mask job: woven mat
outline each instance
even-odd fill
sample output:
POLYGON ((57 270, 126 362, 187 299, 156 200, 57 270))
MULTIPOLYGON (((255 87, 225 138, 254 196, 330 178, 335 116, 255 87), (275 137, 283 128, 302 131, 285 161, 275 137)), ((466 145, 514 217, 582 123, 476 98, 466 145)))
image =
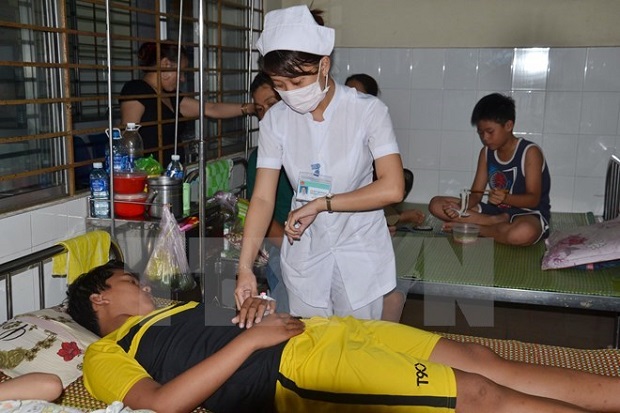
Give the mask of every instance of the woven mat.
POLYGON ((529 343, 512 340, 505 340, 441 333, 445 337, 456 341, 482 344, 490 348, 503 358, 515 361, 580 370, 599 375, 614 376, 620 376, 620 350, 587 350, 529 343))
MULTIPOLYGON (((410 277, 435 282, 455 284, 491 286, 506 288, 606 296, 620 297, 620 271, 616 268, 611 268, 592 271, 579 270, 573 268, 541 271, 541 260, 545 250, 543 241, 528 247, 519 247, 496 244, 490 239, 480 238, 474 243, 465 245, 454 242, 449 234, 441 233, 441 222, 435 218, 427 215, 427 223, 435 229, 431 232, 399 231, 393 240, 396 255, 397 273, 400 277, 410 277)), ((552 229, 562 229, 594 223, 593 213, 552 213, 552 229)), ((413 206, 426 211, 426 206, 413 204, 413 206)))

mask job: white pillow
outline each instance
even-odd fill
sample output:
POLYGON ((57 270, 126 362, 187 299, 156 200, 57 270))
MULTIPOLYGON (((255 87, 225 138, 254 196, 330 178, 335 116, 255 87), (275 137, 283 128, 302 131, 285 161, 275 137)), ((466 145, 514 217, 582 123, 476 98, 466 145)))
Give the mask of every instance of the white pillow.
POLYGON ((557 269, 616 260, 620 259, 620 217, 613 220, 578 227, 568 230, 554 230, 545 241, 547 248, 542 260, 542 269, 557 269))
POLYGON ((0 325, 0 370, 9 377, 15 377, 32 372, 44 372, 57 374, 60 378, 65 388, 82 375, 82 365, 84 353, 89 344, 99 339, 96 335, 76 323, 66 312, 63 306, 58 306, 19 315, 5 322, 0 325))

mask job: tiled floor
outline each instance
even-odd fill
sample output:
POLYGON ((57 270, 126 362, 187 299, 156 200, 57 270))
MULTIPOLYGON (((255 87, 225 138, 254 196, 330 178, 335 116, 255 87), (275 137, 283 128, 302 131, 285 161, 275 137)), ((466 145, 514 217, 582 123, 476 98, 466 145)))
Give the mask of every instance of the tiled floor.
POLYGON ((490 327, 471 327, 459 307, 455 306, 455 322, 450 325, 438 326, 425 323, 424 310, 425 305, 422 297, 415 296, 408 299, 400 322, 429 330, 504 339, 510 339, 577 348, 605 348, 613 343, 615 323, 615 318, 612 314, 592 312, 579 312, 567 309, 552 309, 533 306, 512 305, 496 303, 492 311, 490 327))

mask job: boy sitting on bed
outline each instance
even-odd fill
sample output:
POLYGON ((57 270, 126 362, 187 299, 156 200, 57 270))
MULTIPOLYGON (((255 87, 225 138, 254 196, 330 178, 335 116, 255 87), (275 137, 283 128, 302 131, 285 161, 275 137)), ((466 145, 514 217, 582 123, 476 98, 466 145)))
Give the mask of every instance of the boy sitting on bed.
POLYGON ((446 222, 443 229, 450 230, 453 222, 472 222, 480 225, 480 235, 493 238, 500 243, 521 246, 531 245, 548 236, 550 217, 550 176, 542 150, 535 144, 522 138, 517 138, 513 133, 516 115, 514 100, 510 97, 495 93, 484 97, 475 105, 471 118, 471 124, 477 128, 477 132, 483 145, 479 155, 477 169, 471 190, 469 201, 468 216, 460 216, 458 212, 461 208, 460 199, 453 197, 437 196, 432 199, 429 205, 429 210, 433 215, 446 222), (489 188, 487 204, 481 201, 488 183, 489 188))
POLYGON ((109 402, 120 399, 131 408, 148 408, 161 412, 188 412, 200 405, 216 412, 406 412, 559 412, 620 411, 620 379, 569 370, 506 361, 480 345, 458 343, 418 329, 394 323, 333 317, 301 320, 286 314, 273 313, 274 302, 259 298, 247 299, 237 317, 227 310, 193 302, 176 304, 156 310, 148 286, 141 285, 138 275, 124 270, 123 262, 111 262, 82 275, 68 287, 69 314, 78 322, 103 338, 89 346, 84 357, 84 383, 96 398, 109 402))

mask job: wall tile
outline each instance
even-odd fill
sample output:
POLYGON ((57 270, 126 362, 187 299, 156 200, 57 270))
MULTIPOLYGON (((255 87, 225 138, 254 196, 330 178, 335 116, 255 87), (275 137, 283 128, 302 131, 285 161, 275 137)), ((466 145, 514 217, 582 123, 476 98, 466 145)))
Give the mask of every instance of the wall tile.
POLYGON ((512 95, 515 101, 516 111, 515 133, 541 133, 543 130, 544 117, 545 111, 545 92, 535 91, 531 91, 515 91, 512 95))
POLYGON ((411 131, 408 129, 394 129, 394 130, 399 148, 403 165, 406 169, 407 168, 411 169, 411 165, 412 163, 410 155, 411 153, 411 146, 414 142, 410 135, 411 131))
POLYGON ((578 147, 576 169, 575 175, 579 177, 599 177, 602 181, 606 175, 607 166, 609 158, 614 152, 616 136, 590 135, 580 135, 578 141, 578 147))
MULTIPOLYGON (((30 253, 32 245, 31 223, 30 218, 30 213, 24 213, 5 218, 0 220, 0 244, 0 258, 10 257, 16 254, 20 255, 30 253)), ((18 258, 16 256, 12 258, 18 258)))
POLYGON ((343 84, 350 73, 349 72, 350 52, 349 54, 350 49, 346 48, 335 48, 331 56, 332 64, 330 72, 334 79, 339 83, 343 84))
POLYGON ((477 88, 478 74, 478 59, 479 49, 446 49, 445 58, 444 89, 457 89, 474 90, 477 88))
POLYGON ((415 130, 419 129, 428 130, 440 130, 441 126, 443 111, 443 94, 441 90, 413 90, 411 93, 411 120, 410 127, 415 130))
POLYGON ((65 204, 59 204, 33 211, 31 212, 32 227, 32 244, 35 248, 43 245, 47 245, 51 242, 64 239, 67 236, 68 222, 65 204))
POLYGON ((65 204, 65 209, 67 216, 72 217, 84 218, 84 217, 88 216, 88 207, 87 196, 85 195, 84 197, 73 199, 65 204))
POLYGON ((503 90, 511 90, 512 80, 512 68, 514 53, 514 49, 480 49, 479 58, 478 81, 478 88, 482 90, 500 91, 503 90))
POLYGON ((583 87, 583 83, 585 74, 585 65, 587 50, 586 48, 552 48, 549 52, 549 71, 547 83, 547 91, 581 91, 583 87))
MULTIPOLYGON (((559 176, 575 177, 577 159, 578 135, 562 134, 545 134, 542 147, 550 172, 554 177, 559 176)), ((572 200, 572 192, 571 194, 571 202, 572 200)))
POLYGON ((471 176, 471 171, 475 171, 475 163, 473 166, 471 161, 473 156, 474 148, 474 143, 471 132, 448 131, 444 131, 441 138, 440 171, 459 171, 468 172, 471 176))
POLYGON ((548 68, 549 48, 517 48, 514 52, 514 61, 512 87, 516 90, 545 90, 547 78, 548 68))
POLYGON ((380 89, 389 88, 409 89, 412 82, 412 72, 413 58, 411 49, 381 49, 380 54, 381 67, 379 76, 377 80, 379 84, 380 89))
MULTIPOLYGON (((341 82, 344 82, 348 75, 358 73, 365 73, 377 79, 379 78, 381 64, 380 57, 380 49, 354 48, 349 50, 349 58, 347 76, 342 77, 341 82)), ((343 67, 343 64, 339 65, 343 67)))
POLYGON ((433 170, 413 168, 414 176, 414 186, 408 198, 411 202, 428 203, 432 197, 439 194, 439 170, 433 170))
POLYGON ((473 177, 458 171, 442 171, 439 172, 439 192, 438 194, 451 196, 460 197, 460 194, 463 189, 470 188, 473 181, 473 177))
POLYGON ((546 97, 544 115, 544 125, 543 129, 545 133, 550 133, 555 134, 559 133, 564 134, 578 134, 581 117, 582 94, 579 92, 547 92, 546 97))
POLYGON ((611 91, 620 92, 620 76, 617 75, 620 73, 620 55, 618 48, 604 47, 588 48, 586 70, 584 81, 584 91, 590 91, 607 92, 611 91))
POLYGON ((435 131, 415 130, 411 137, 412 141, 409 147, 409 159, 411 159, 412 164, 409 164, 409 169, 437 169, 440 162, 441 140, 441 131, 435 131))
POLYGON ((39 305, 38 300, 38 286, 35 269, 29 269, 18 275, 13 277, 12 282, 13 307, 14 315, 20 314, 38 309, 39 305))
POLYGON ((584 92, 582 99, 581 119, 579 132, 583 134, 615 134, 618 129, 618 121, 620 110, 620 92, 615 93, 595 92, 584 92))
POLYGON ((381 90, 380 98, 388 107, 394 128, 400 129, 409 128, 411 115, 411 103, 412 95, 410 90, 404 89, 388 89, 390 88, 381 90))
POLYGON ((538 145, 538 146, 542 148, 543 144, 543 135, 538 133, 533 133, 523 136, 519 136, 525 138, 538 145))
POLYGON ((443 99, 442 129, 446 130, 467 131, 471 131, 472 127, 470 122, 472 110, 478 100, 475 91, 446 90, 445 89, 443 99))
POLYGON ((412 58, 413 69, 412 80, 412 87, 415 89, 441 89, 443 84, 445 53, 445 49, 413 49, 412 58))
POLYGON ((553 176, 551 182, 550 198, 552 211, 565 212, 573 212, 573 203, 575 182, 575 178, 572 176, 553 176))
POLYGON ((591 211, 596 215, 602 215, 603 210, 604 188, 604 180, 599 178, 583 177, 575 177, 575 190, 573 200, 573 212, 586 212, 591 211))

